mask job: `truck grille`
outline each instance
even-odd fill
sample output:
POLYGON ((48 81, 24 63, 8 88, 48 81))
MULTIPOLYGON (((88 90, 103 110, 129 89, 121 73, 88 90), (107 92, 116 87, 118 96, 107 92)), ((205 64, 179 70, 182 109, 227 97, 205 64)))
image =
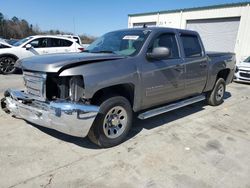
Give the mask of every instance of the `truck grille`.
POLYGON ((241 71, 240 75, 241 77, 250 78, 250 72, 248 73, 242 73, 241 71))
POLYGON ((46 74, 42 73, 32 72, 24 72, 23 75, 24 79, 24 83, 26 87, 26 92, 30 95, 35 99, 41 101, 45 101, 46 99, 46 74))

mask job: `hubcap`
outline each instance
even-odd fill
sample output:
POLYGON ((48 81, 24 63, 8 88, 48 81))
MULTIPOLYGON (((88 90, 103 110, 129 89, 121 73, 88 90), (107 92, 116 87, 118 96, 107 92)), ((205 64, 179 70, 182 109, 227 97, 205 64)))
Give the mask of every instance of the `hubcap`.
POLYGON ((13 71, 15 63, 15 60, 13 58, 9 57, 4 57, 0 59, 0 71, 2 71, 4 73, 9 73, 13 71))
POLYGON ((216 96, 216 100, 219 101, 223 98, 224 94, 224 85, 221 84, 218 88, 216 96))
POLYGON ((126 111, 123 107, 119 106, 115 106, 117 107, 113 107, 106 115, 104 120, 103 127, 104 132, 107 137, 113 139, 118 137, 123 133, 126 128, 128 119, 128 116, 126 111))

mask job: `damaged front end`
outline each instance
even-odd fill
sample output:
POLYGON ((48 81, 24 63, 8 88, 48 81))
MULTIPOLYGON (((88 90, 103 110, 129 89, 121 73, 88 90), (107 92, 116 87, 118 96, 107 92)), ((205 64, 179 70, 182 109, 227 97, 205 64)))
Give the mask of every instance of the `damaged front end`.
POLYGON ((24 80, 26 88, 26 91, 20 91, 9 89, 5 92, 4 97, 1 101, 1 106, 4 111, 32 123, 45 127, 53 129, 66 134, 79 137, 86 137, 99 111, 99 107, 88 104, 82 100, 81 96, 84 94, 83 85, 83 79, 80 77, 68 77, 60 78, 53 75, 49 75, 41 73, 24 72, 24 80))

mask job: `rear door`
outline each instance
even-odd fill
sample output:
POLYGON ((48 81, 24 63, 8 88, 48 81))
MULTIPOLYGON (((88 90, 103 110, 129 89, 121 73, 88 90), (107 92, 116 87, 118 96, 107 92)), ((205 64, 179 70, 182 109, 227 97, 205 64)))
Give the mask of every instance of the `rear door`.
POLYGON ((155 38, 149 46, 148 52, 152 52, 153 48, 158 47, 166 47, 170 49, 170 57, 166 59, 160 60, 149 60, 148 58, 142 66, 142 72, 143 92, 142 103, 143 108, 145 108, 162 104, 176 100, 181 98, 184 96, 185 76, 185 66, 183 60, 180 56, 180 54, 176 34, 174 33, 161 33, 155 37, 155 38))
POLYGON ((75 52, 75 48, 72 41, 65 39, 51 38, 51 47, 53 51, 53 53, 62 53, 75 52))
POLYGON ((180 39, 182 44, 184 56, 184 59, 186 67, 185 88, 185 92, 186 96, 198 94, 202 93, 203 90, 206 84, 207 79, 208 59, 206 55, 200 39, 197 34, 181 33, 180 35, 180 39))

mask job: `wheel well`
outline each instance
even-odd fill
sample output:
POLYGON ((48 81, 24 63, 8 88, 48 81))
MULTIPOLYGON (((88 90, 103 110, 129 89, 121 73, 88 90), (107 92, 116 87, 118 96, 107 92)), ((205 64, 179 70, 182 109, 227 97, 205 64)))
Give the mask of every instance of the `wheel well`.
POLYGON ((217 80, 220 78, 222 78, 226 81, 230 72, 230 69, 224 69, 220 71, 219 71, 217 75, 217 80))
POLYGON ((109 97, 116 95, 119 95, 124 97, 128 99, 132 107, 133 107, 134 99, 134 85, 132 84, 118 84, 120 85, 116 85, 101 89, 97 91, 94 95, 91 100, 91 104, 99 104, 104 100, 109 97))
POLYGON ((0 54, 0 58, 3 57, 11 57, 15 59, 16 60, 20 59, 16 56, 12 54, 2 54, 1 56, 0 54))

